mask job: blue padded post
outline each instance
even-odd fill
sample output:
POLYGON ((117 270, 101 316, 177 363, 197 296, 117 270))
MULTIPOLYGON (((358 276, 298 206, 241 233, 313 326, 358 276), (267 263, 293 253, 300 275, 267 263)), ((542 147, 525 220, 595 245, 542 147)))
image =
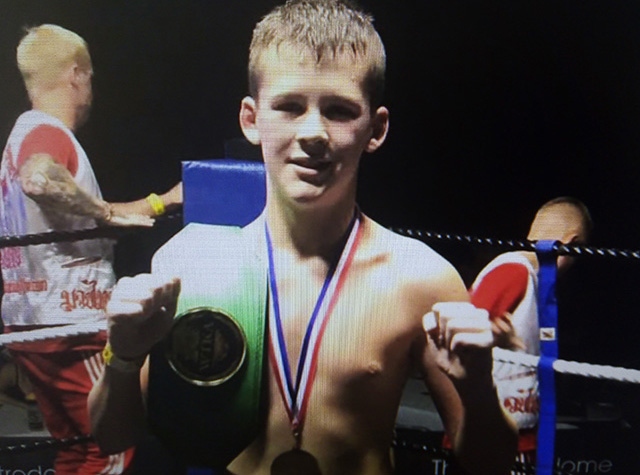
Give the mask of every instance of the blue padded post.
MULTIPOLYGON (((208 224, 244 226, 254 220, 263 210, 266 200, 265 172, 263 163, 231 159, 211 159, 198 161, 183 161, 182 166, 183 194, 183 219, 185 225, 192 222, 208 224)), ((221 475, 217 472, 207 468, 189 467, 187 471, 187 475, 221 475)))
POLYGON ((538 241, 536 245, 537 258, 540 266, 538 274, 538 307, 540 334, 540 357, 538 369, 540 405, 539 416, 539 423, 537 439, 536 475, 552 475, 555 455, 556 406, 555 372, 554 374, 553 363, 558 357, 558 337, 557 333, 558 321, 558 315, 556 293, 557 265, 557 255, 554 249, 555 241, 538 241))
POLYGON ((263 210, 266 199, 266 188, 264 164, 260 162, 254 162, 232 159, 212 159, 196 161, 183 161, 182 166, 183 189, 184 197, 183 214, 184 224, 192 222, 222 225, 244 226, 254 220, 263 210))

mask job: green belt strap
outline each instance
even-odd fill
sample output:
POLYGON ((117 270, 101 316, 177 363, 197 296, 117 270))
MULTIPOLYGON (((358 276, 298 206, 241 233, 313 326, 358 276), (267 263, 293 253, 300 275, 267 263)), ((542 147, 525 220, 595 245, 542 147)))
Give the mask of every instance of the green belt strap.
POLYGON ((174 372, 165 355, 165 343, 159 345, 151 352, 147 409, 151 430, 175 455, 189 465, 224 468, 257 436, 260 425, 263 367, 265 359, 266 268, 253 240, 246 237, 240 228, 191 224, 186 227, 159 250, 153 261, 153 272, 179 276, 183 284, 178 304, 178 315, 197 307, 212 307, 231 315, 243 330, 246 339, 247 353, 241 369, 228 380, 217 386, 198 386, 188 382, 174 372))

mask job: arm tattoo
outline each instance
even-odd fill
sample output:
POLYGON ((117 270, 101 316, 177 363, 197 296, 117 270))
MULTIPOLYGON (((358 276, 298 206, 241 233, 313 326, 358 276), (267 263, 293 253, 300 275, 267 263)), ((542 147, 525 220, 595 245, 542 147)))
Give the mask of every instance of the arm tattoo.
POLYGON ((23 192, 43 208, 61 213, 77 215, 97 219, 105 219, 109 214, 108 204, 101 200, 90 195, 78 187, 69 171, 64 167, 54 161, 52 157, 47 154, 35 154, 29 157, 20 170, 20 176, 23 192))

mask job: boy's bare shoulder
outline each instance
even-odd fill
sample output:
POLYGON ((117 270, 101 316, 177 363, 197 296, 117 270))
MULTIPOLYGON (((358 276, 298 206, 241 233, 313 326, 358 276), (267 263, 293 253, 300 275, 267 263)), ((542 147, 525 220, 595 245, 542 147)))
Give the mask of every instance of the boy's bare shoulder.
POLYGON ((458 293, 462 290, 466 294, 461 277, 452 264, 442 256, 426 244, 416 239, 402 236, 387 229, 369 218, 364 218, 367 231, 367 246, 372 258, 383 259, 388 266, 390 272, 397 273, 405 284, 426 284, 433 290, 442 286, 444 291, 458 293))

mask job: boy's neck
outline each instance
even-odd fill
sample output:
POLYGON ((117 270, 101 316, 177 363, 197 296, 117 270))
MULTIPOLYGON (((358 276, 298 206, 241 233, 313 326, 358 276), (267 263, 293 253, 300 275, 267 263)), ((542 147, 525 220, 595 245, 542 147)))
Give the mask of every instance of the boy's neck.
POLYGON ((342 243, 354 214, 356 205, 352 198, 337 206, 309 209, 286 207, 280 206, 273 201, 268 200, 266 217, 274 247, 283 250, 296 253, 302 258, 317 256, 330 259, 334 256, 337 247, 342 243))

